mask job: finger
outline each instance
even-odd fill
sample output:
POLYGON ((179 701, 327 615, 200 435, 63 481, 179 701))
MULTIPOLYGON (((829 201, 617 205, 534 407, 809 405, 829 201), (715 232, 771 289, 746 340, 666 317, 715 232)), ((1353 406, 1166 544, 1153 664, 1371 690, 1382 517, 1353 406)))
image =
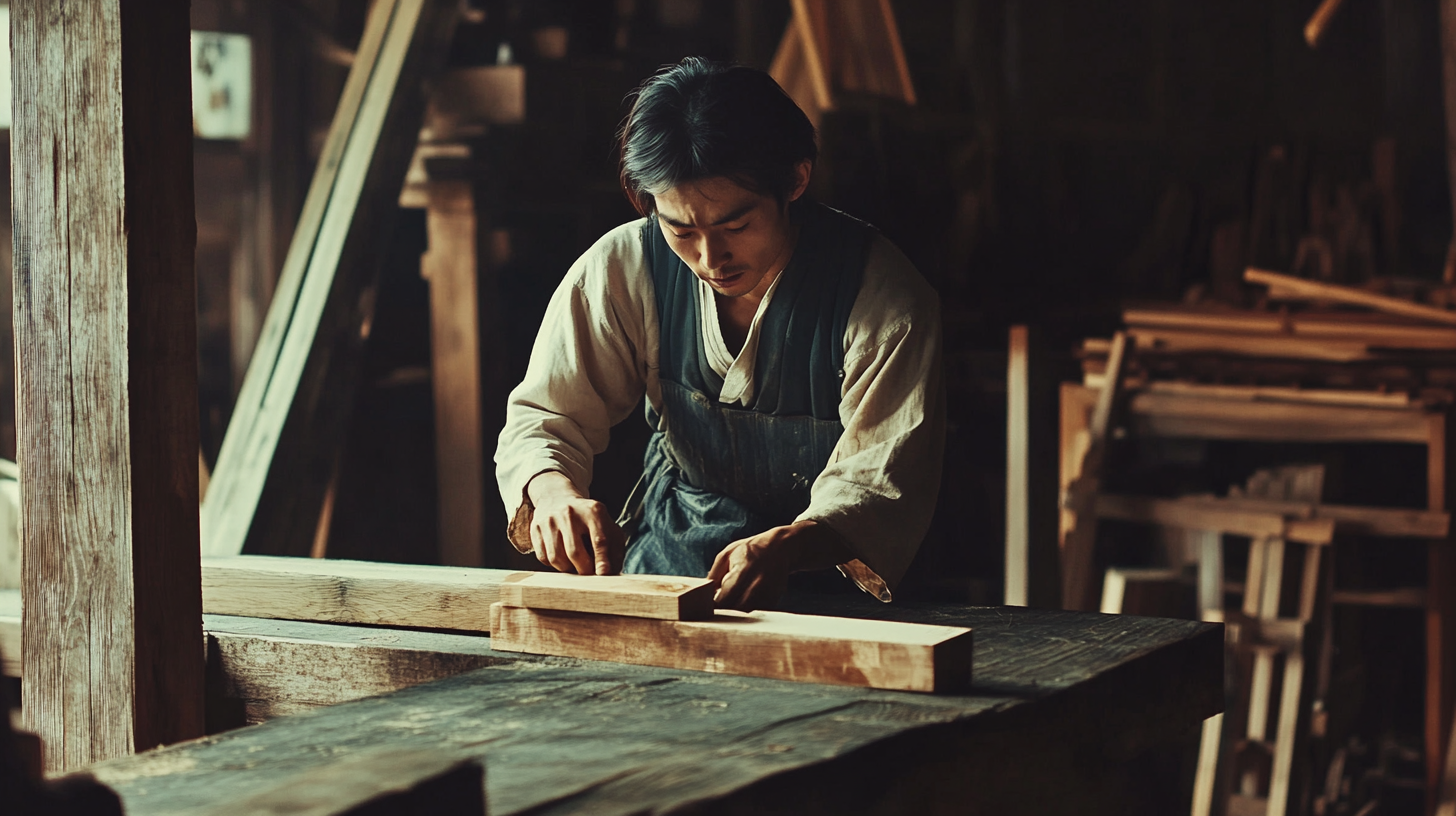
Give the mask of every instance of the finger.
POLYGON ((721 588, 724 580, 730 571, 732 564, 732 554, 735 549, 736 541, 718 553, 706 577, 710 580, 719 585, 721 595, 721 588))
POLYGON ((541 523, 538 519, 530 525, 529 531, 533 554, 541 563, 549 565, 549 559, 545 543, 545 536, 541 527, 541 523))
POLYGON ((592 568, 583 574, 608 575, 612 574, 611 568, 608 535, 602 520, 596 513, 585 515, 583 520, 591 546, 593 561, 592 568))
POLYGON ((723 578, 721 587, 715 598, 715 605, 720 608, 739 609, 743 602, 745 593, 751 582, 751 577, 744 568, 739 567, 730 570, 723 578))
POLYGON ((592 547, 590 540, 590 531, 586 518, 573 513, 569 518, 570 527, 565 549, 565 554, 570 561, 576 574, 585 575, 595 574, 592 547))
POLYGON ((548 555, 548 564, 558 571, 570 574, 575 572, 570 560, 566 554, 566 540, 569 535, 569 530, 563 530, 561 524, 558 519, 553 518, 550 522, 548 532, 546 536, 546 548, 548 555))

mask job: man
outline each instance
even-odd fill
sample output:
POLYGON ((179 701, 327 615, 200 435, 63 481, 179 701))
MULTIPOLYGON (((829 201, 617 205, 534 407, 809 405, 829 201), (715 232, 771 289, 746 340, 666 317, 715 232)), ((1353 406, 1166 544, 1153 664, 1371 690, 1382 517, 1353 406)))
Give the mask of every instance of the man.
POLYGON ((940 479, 944 426, 938 297, 898 250, 866 224, 803 198, 817 153, 811 122, 770 77, 760 71, 690 58, 644 82, 619 136, 622 186, 644 218, 607 233, 573 265, 550 302, 523 382, 512 392, 496 457, 499 486, 512 520, 508 532, 518 549, 563 572, 610 574, 617 572, 705 576, 720 582, 717 603, 745 610, 774 604, 792 571, 838 567, 862 588, 888 602, 928 527, 940 479), (593 456, 606 448, 610 427, 628 416, 645 394, 652 428, 642 478, 628 507, 630 539, 604 506, 588 498, 593 456))

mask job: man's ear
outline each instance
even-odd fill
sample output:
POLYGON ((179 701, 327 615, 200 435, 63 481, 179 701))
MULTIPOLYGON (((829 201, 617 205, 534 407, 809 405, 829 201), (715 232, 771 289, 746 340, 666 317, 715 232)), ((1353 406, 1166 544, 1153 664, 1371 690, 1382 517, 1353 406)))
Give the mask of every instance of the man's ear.
POLYGON ((808 188, 813 166, 812 160, 805 159, 794 166, 794 185, 787 200, 791 202, 800 198, 808 188))

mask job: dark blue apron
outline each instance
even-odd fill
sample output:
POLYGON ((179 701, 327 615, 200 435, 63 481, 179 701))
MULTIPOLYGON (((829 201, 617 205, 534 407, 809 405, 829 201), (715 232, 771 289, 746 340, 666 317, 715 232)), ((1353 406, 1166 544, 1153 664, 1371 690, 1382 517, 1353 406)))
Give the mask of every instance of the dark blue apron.
POLYGON ((843 430, 838 413, 842 383, 845 328, 860 287, 872 232, 870 226, 815 202, 802 202, 791 206, 791 216, 800 227, 798 242, 760 322, 752 405, 744 407, 719 403, 723 381, 710 367, 703 345, 696 276, 670 249, 654 219, 643 226, 642 238, 655 289, 660 332, 661 415, 648 408, 648 422, 655 429, 645 453, 643 479, 626 509, 631 540, 623 572, 705 577, 719 551, 732 542, 792 522, 809 504, 811 485, 824 468, 843 430))

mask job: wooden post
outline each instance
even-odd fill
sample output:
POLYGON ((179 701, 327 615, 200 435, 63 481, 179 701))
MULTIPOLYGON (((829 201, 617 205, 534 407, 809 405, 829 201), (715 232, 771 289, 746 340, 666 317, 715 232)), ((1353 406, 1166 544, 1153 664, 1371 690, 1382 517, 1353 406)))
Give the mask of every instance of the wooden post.
POLYGON ((55 771, 202 734, 203 670, 198 523, 198 444, 189 14, 187 1, 29 0, 12 5, 15 326, 18 364, 18 443, 23 485, 23 632, 28 656, 22 702, 27 726, 45 740, 48 770, 55 771))
POLYGON ((1007 403, 1007 445, 1005 604, 1054 608, 1059 605, 1058 488, 1053 469, 1056 465, 1054 404, 1056 385, 1049 358, 1038 341, 1039 333, 1022 324, 1010 328, 1009 341, 1007 403))
POLYGON ((432 331, 432 379, 435 409, 441 564, 458 566, 483 566, 485 458, 482 443, 480 334, 477 285, 477 220, 469 181, 433 181, 428 183, 427 224, 429 247, 421 260, 421 274, 429 281, 432 331))

